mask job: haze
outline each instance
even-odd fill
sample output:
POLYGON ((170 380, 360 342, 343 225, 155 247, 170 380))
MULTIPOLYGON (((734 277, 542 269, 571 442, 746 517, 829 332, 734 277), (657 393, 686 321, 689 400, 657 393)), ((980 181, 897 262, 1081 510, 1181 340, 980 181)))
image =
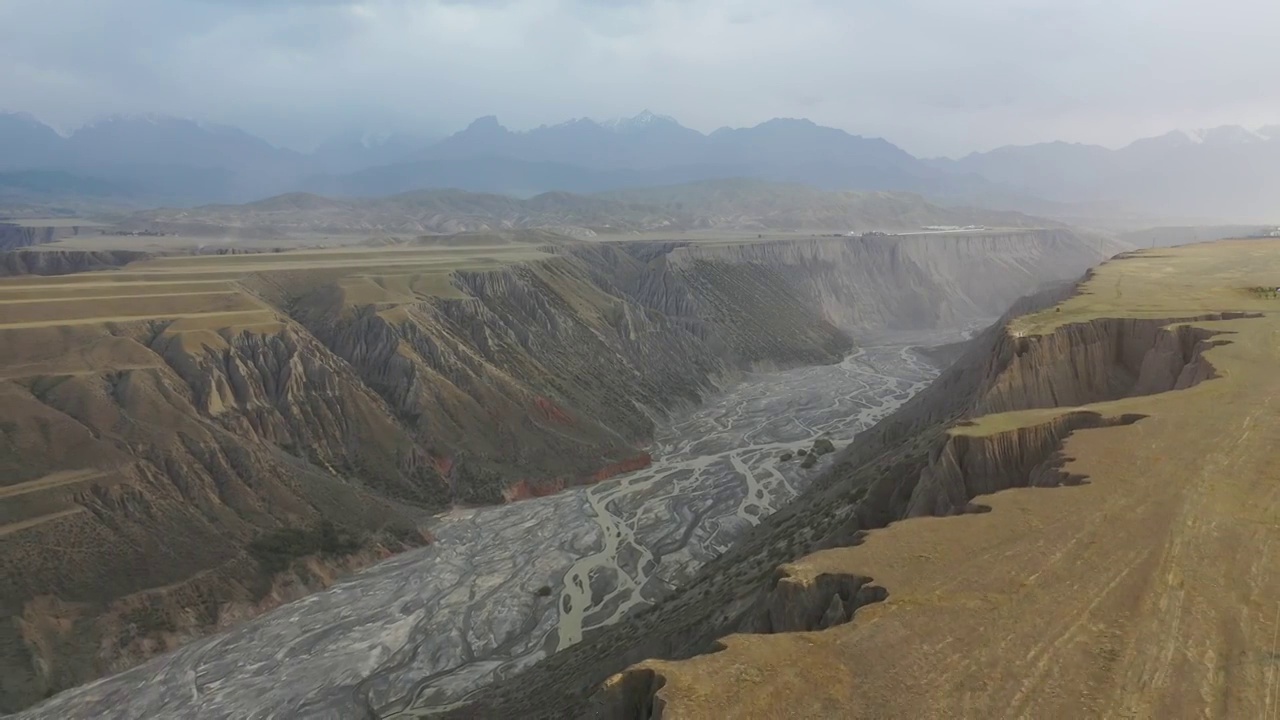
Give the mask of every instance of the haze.
POLYGON ((745 127, 778 116, 804 117, 858 134, 886 137, 918 156, 958 155, 1006 144, 1061 140, 1118 145, 1177 127, 1257 126, 1280 121, 1280 55, 1272 42, 1280 25, 1280 4, 1263 0, 1217 2, 1016 0, 873 2, 730 0, 368 0, 363 2, 280 0, 8 0, 0 5, 0 27, 12 29, 0 50, 0 102, 5 110, 29 112, 65 131, 103 114, 155 112, 237 125, 279 144, 304 151, 338 132, 388 130, 446 135, 478 116, 497 113, 510 128, 526 128, 579 116, 610 118, 650 108, 705 132, 726 124, 745 127))

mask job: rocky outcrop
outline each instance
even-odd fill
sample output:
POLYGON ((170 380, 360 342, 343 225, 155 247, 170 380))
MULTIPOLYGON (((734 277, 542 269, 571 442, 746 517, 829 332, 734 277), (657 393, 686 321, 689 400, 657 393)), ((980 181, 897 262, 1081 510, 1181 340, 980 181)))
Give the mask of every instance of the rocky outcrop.
POLYGON ((882 601, 887 595, 887 590, 871 583, 871 578, 842 574, 811 574, 797 567, 784 565, 778 569, 776 579, 771 588, 762 594, 755 609, 742 624, 741 632, 772 633, 814 631, 845 623, 851 619, 858 608, 874 602, 882 601))
POLYGON ((1028 337, 1005 336, 992 361, 990 385, 973 411, 977 415, 1040 407, 1072 407, 1100 401, 1188 388, 1212 376, 1212 369, 1203 359, 1203 352, 1214 344, 1215 332, 1184 323, 1243 318, 1241 313, 1223 313, 1183 318, 1161 319, 1100 319, 1064 325, 1047 334, 1028 337))
POLYGON ((906 517, 946 515, 981 510, 969 502, 972 498, 1016 487, 1050 487, 1081 482, 1085 479, 1068 475, 1061 469, 1066 460, 1059 451, 1065 438, 1076 430, 1130 424, 1139 420, 1143 416, 1131 414, 1109 418, 1094 412, 1081 411, 1064 414, 1044 423, 1019 427, 989 435, 974 436, 959 434, 950 437, 937 456, 921 474, 915 485, 905 513, 906 517))
POLYGON ((256 439, 306 459, 309 463, 345 477, 362 478, 390 497, 435 507, 449 502, 449 492, 442 477, 424 451, 397 421, 382 399, 363 385, 350 366, 291 323, 272 334, 243 332, 225 337, 212 332, 195 339, 186 334, 159 335, 151 345, 189 386, 196 411, 237 436, 256 439))
MULTIPOLYGON (((1206 350, 1228 340, 1215 339, 1220 333, 1190 324, 1242 318, 1245 313, 1215 313, 1185 318, 1163 319, 1105 318, 1062 325, 1047 333, 1024 336, 1004 326, 987 365, 981 392, 968 413, 973 417, 1038 408, 1076 407, 1104 401, 1187 389, 1214 377, 1214 367, 1203 357, 1206 350)), ((944 515, 965 510, 970 497, 1022 486, 1048 487, 1078 481, 1059 470, 1064 460, 1057 451, 1065 437, 1075 430, 1136 422, 1141 416, 1105 417, 1097 412, 1075 411, 1056 416, 1047 422, 1020 426, 988 434, 967 434, 963 428, 952 434, 916 484, 907 509, 907 516, 944 515)))
POLYGON ((655 671, 647 668, 626 670, 605 680, 599 691, 592 696, 585 715, 596 718, 624 718, 640 720, 662 720, 666 703, 657 695, 665 683, 665 679, 655 671))

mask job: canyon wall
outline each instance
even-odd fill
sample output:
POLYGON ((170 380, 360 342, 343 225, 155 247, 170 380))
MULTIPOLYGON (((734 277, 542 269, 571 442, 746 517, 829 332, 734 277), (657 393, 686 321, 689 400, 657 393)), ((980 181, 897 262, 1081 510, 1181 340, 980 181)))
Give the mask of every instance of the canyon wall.
MULTIPOLYGON (((428 513, 457 504, 502 502, 597 480, 644 465, 655 422, 670 411, 698 402, 744 370, 834 362, 852 347, 851 333, 944 327, 989 316, 1046 280, 1075 276, 1100 258, 1097 249, 1056 229, 987 237, 827 238, 712 246, 677 243, 568 243, 546 248, 549 259, 451 274, 447 287, 431 293, 391 292, 386 281, 327 272, 259 273, 235 280, 242 297, 221 323, 151 320, 0 328, 0 469, 5 477, 0 504, 0 605, 19 621, 0 630, 3 708, 21 707, 53 691, 126 667, 181 642, 318 587, 391 552, 430 540, 419 528, 428 513)), ((62 274, 128 263, 131 256, 31 251, 0 255, 11 274, 62 274)))
MULTIPOLYGON (((1191 318, 1100 320, 1064 325, 1042 335, 1021 336, 1007 325, 1016 316, 1051 306, 1065 297, 1068 289, 1055 289, 1018 303, 1015 311, 976 338, 955 363, 934 384, 876 427, 858 436, 839 458, 839 463, 793 503, 768 518, 728 552, 705 567, 691 583, 660 604, 543 661, 523 675, 486 689, 469 705, 447 715, 462 718, 495 716, 661 718, 663 677, 644 665, 623 670, 647 658, 677 659, 716 650, 718 639, 734 632, 768 633, 816 630, 849 621, 860 606, 883 599, 893 588, 880 588, 865 577, 834 575, 810 576, 787 564, 820 549, 858 544, 866 531, 909 517, 986 511, 972 498, 1008 488, 1088 482, 1063 472, 1062 440, 1076 430, 1141 422, 1143 416, 1074 409, 1082 404, 1185 389, 1215 377, 1203 353, 1219 341, 1210 332, 1179 324, 1191 318), (1059 407, 1064 411, 984 426, 983 415, 1059 407)), ((1203 320, 1231 318, 1239 314, 1196 317, 1203 320)))
POLYGON ((1016 300, 1042 283, 1077 277, 1089 267, 1120 249, 1107 242, 1060 229, 977 233, 864 237, 856 240, 824 237, 780 243, 687 246, 672 252, 672 264, 697 267, 700 263, 747 264, 770 268, 840 328, 855 332, 956 326, 977 318, 994 318, 1004 313, 1016 300))
POLYGON ((62 227, 42 227, 0 222, 0 251, 6 251, 53 242, 59 239, 79 234, 80 228, 68 226, 62 227))
POLYGON ((107 250, 99 251, 77 250, 46 250, 16 250, 0 253, 0 277, 30 275, 60 275, 119 267, 131 262, 145 258, 149 254, 139 251, 107 250))

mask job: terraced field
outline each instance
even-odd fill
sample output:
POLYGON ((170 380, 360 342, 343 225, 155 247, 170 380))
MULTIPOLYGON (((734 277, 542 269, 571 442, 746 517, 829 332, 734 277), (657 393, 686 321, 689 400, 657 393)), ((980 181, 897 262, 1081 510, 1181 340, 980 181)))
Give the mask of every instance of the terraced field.
MULTIPOLYGON (((240 280, 261 275, 301 283, 338 279, 340 286, 357 296, 351 301, 374 303, 410 302, 427 297, 461 297, 448 279, 455 270, 491 268, 546 256, 532 247, 503 245, 491 247, 393 248, 314 250, 233 255, 159 257, 131 264, 119 270, 52 277, 30 276, 0 280, 0 331, 156 320, 196 321, 173 328, 239 328, 275 321, 276 310, 244 288, 240 280)), ((0 368, 12 365, 13 359, 0 350, 0 368)), ((25 344, 14 338, 5 346, 17 351, 25 344)))

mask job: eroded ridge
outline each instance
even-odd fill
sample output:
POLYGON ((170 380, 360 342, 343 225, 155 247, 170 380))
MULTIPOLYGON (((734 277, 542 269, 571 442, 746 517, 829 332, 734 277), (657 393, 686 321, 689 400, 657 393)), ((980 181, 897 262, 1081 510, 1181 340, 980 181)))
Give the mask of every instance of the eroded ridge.
POLYGON ((755 635, 745 623, 708 653, 680 661, 648 660, 598 687, 599 703, 627 688, 630 718, 791 717, 1264 717, 1277 710, 1274 636, 1280 628, 1280 575, 1265 558, 1280 536, 1280 451, 1280 380, 1271 372, 1280 360, 1280 323, 1265 299, 1241 292, 1247 278, 1280 268, 1280 242, 1230 242, 1127 257, 1093 272, 1074 299, 1013 322, 994 346, 966 421, 953 424, 918 473, 899 479, 902 522, 858 536, 858 544, 819 551, 785 566, 757 603, 783 603, 773 616, 801 620, 781 624, 801 632, 755 635), (842 612, 816 614, 823 600, 845 611, 845 594, 820 591, 822 577, 886 590, 884 601, 859 607, 854 621, 839 623, 842 612))
MULTIPOLYGON (((8 657, 0 707, 17 709, 51 693, 184 645, 192 650, 101 683, 66 692, 28 712, 31 717, 130 717, 166 711, 213 717, 306 709, 345 717, 374 708, 434 711, 556 649, 558 655, 662 597, 780 507, 834 458, 778 464, 788 446, 904 403, 923 383, 868 376, 892 392, 829 426, 824 421, 777 440, 753 427, 733 447, 691 442, 665 474, 653 444, 659 421, 680 416, 754 372, 853 360, 851 332, 933 331, 995 313, 1029 287, 1082 270, 1099 252, 1066 230, 939 238, 926 241, 799 237, 791 249, 720 244, 700 254, 688 243, 600 243, 536 237, 518 241, 163 256, 76 253, 7 255, 0 288, 0 402, 5 412, 0 460, 18 465, 3 481, 20 489, 0 501, 6 550, 17 558, 0 602, 23 621, 0 633, 8 657), (487 543, 511 542, 529 553, 526 525, 482 533, 426 516, 449 507, 507 503, 534 496, 586 523, 545 529, 555 551, 528 564, 509 551, 496 563, 487 543), (278 613, 277 633, 222 635, 207 656, 189 641, 320 589, 359 567, 456 530, 455 540, 475 546, 455 555, 445 542, 364 579, 362 612, 343 600, 349 584, 278 613), (433 575, 408 568, 413 558, 437 558, 432 588, 462 587, 460 598, 437 598, 413 590, 433 575), (643 474, 581 496, 544 497, 651 465, 643 474), (283 645, 308 648, 280 682, 268 682, 283 645), (107 472, 80 483, 23 485, 83 469, 107 472), (655 513, 639 512, 645 502, 666 503, 669 492, 693 504, 655 513), (686 530, 665 541, 661 529, 676 523, 686 530), (830 308, 857 306, 858 313, 836 316, 830 308), (187 692, 192 671, 200 692, 187 692)), ((851 386, 813 402, 821 413, 858 389, 851 386)), ((723 433, 750 413, 713 420, 723 433)))

